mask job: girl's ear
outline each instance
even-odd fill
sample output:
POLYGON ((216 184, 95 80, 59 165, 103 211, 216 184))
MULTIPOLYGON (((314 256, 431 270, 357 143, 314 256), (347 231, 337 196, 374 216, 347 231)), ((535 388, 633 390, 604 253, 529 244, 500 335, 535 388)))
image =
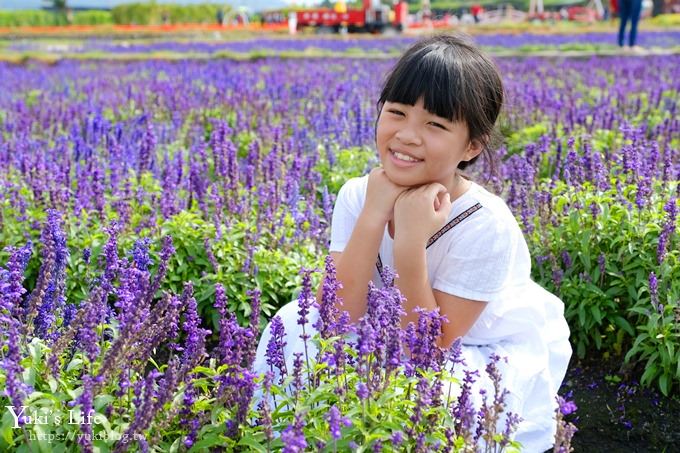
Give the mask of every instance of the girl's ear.
POLYGON ((476 157, 482 152, 484 147, 482 143, 479 139, 474 139, 470 141, 470 142, 464 156, 464 161, 469 161, 476 157))

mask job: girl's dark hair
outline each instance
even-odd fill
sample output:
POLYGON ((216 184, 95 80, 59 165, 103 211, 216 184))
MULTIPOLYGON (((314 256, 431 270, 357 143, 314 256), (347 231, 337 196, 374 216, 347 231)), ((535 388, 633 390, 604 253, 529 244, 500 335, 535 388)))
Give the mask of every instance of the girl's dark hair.
MULTIPOLYGON (((378 117, 385 102, 395 102, 413 106, 421 96, 424 101, 424 108, 431 113, 454 122, 464 121, 468 128, 470 139, 479 141, 484 148, 481 154, 485 156, 491 175, 497 174, 497 165, 495 155, 491 150, 491 140, 496 138, 494 127, 503 103, 503 88, 501 76, 495 64, 473 44, 469 37, 459 34, 446 34, 431 37, 417 42, 405 52, 388 75, 377 104, 378 117)), ((464 169, 477 160, 478 156, 468 161, 460 162, 458 169, 464 169)))

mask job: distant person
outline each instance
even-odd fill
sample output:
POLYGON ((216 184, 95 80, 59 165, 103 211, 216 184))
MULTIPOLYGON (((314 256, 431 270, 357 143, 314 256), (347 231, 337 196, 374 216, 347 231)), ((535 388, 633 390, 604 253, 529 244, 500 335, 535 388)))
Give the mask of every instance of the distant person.
POLYGON ((470 11, 474 19, 475 23, 479 23, 480 21, 480 17, 483 10, 482 6, 478 4, 476 4, 471 7, 470 11))
POLYGON ((221 26, 224 24, 224 13, 222 9, 220 8, 219 8, 216 13, 216 17, 217 23, 220 27, 221 26))
POLYGON ((642 0, 618 0, 619 13, 620 19, 620 24, 618 36, 618 43, 620 47, 624 47, 626 25, 629 20, 631 25, 628 43, 628 48, 639 51, 640 47, 636 45, 637 33, 637 28, 641 12, 642 4, 642 0))
POLYGON ((563 6, 559 11, 559 15, 562 21, 567 21, 569 20, 569 13, 567 8, 563 6))
POLYGON ((611 18, 618 17, 619 15, 619 4, 618 0, 610 0, 610 12, 611 12, 610 16, 611 18))

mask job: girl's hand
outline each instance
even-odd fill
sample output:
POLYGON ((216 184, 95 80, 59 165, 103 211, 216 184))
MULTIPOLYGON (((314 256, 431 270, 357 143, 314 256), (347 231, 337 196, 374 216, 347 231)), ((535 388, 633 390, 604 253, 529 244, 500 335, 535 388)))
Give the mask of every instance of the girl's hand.
POLYGON ((450 200, 450 196, 445 186, 438 183, 431 183, 402 192, 396 201, 394 210, 395 232, 395 242, 407 241, 415 245, 424 247, 431 236, 435 234, 445 223, 450 213, 452 205, 450 200))
POLYGON ((384 226, 389 221, 393 218, 394 207, 398 196, 407 189, 407 187, 396 185, 388 178, 383 168, 374 168, 369 174, 366 198, 363 212, 369 215, 384 226))

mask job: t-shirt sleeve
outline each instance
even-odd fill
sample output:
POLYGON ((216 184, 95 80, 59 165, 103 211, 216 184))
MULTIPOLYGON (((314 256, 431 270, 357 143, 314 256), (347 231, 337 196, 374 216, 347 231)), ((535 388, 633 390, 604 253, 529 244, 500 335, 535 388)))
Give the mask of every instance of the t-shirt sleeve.
POLYGON ((364 178, 352 178, 343 185, 338 193, 333 212, 331 224, 331 239, 329 248, 329 252, 342 252, 348 243, 352 232, 363 206, 364 196, 365 192, 364 187, 365 183, 364 178))
POLYGON ((514 223, 501 221, 490 215, 482 215, 476 218, 472 217, 462 224, 450 244, 446 256, 434 277, 433 288, 446 293, 466 299, 489 302, 507 286, 511 277, 512 265, 515 261, 518 245, 518 234, 522 234, 514 223))

